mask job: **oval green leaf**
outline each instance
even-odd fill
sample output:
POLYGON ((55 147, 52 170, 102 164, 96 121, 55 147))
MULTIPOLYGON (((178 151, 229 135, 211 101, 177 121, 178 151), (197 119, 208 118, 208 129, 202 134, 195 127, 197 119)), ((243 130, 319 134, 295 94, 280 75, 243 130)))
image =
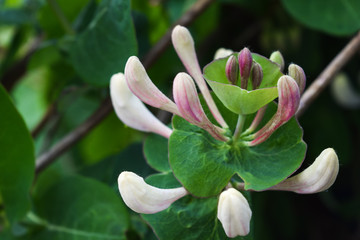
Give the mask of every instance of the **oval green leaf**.
POLYGON ((171 169, 168 160, 168 139, 165 138, 156 134, 150 134, 147 138, 144 143, 144 154, 148 164, 153 168, 158 171, 161 172, 167 172, 171 171, 171 169))
POLYGON ((334 35, 348 35, 354 33, 360 29, 360 0, 318 0, 314 1, 294 0, 281 0, 285 7, 291 15, 304 24, 311 28, 321 30, 334 35))
POLYGON ((207 65, 204 69, 204 77, 216 95, 227 108, 233 112, 239 114, 252 114, 279 96, 276 86, 278 79, 283 75, 280 71, 278 65, 277 65, 268 59, 258 54, 252 54, 254 60, 262 66, 264 77, 259 89, 251 91, 243 89, 236 85, 231 85, 225 75, 225 69, 227 58, 218 59, 207 65))
POLYGON ((1 131, 0 132, 0 194, 5 208, 6 214, 10 222, 11 223, 22 218, 30 208, 30 200, 29 193, 34 176, 35 161, 33 141, 23 119, 17 111, 10 98, 2 86, 0 84, 0 111, 1 115, 0 120, 1 131))
MULTIPOLYGON (((173 120, 174 131, 170 137, 169 142, 169 162, 175 176, 189 192, 198 197, 206 197, 218 195, 228 183, 234 174, 238 174, 245 183, 245 188, 260 191, 264 190, 282 181, 298 169, 304 158, 306 150, 306 145, 302 139, 302 130, 297 121, 293 118, 281 127, 265 142, 255 147, 247 147, 240 141, 228 144, 214 139, 204 130, 192 125, 179 117, 175 116, 173 120)), ((262 126, 266 123, 276 111, 276 104, 269 104, 262 126)), ((248 121, 247 126, 251 123, 248 121)))

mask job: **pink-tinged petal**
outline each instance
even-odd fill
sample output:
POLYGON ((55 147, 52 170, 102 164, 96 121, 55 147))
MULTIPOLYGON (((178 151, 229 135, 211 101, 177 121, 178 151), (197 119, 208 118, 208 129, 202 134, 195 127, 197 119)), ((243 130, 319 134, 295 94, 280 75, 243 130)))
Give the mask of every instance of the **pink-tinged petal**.
POLYGON ((229 188, 221 193, 219 198, 218 207, 218 211, 217 216, 221 223, 227 236, 231 238, 234 238, 238 236, 246 236, 250 231, 250 221, 252 216, 252 212, 248 203, 245 197, 238 191, 233 188, 229 188))
POLYGON ((172 42, 175 49, 178 55, 185 67, 188 72, 194 79, 204 97, 205 100, 211 112, 216 120, 222 127, 226 128, 228 127, 225 121, 219 111, 215 103, 212 98, 208 88, 203 77, 196 54, 193 39, 190 33, 187 28, 178 25, 173 29, 172 34, 172 42))
POLYGON ((301 94, 303 93, 306 85, 306 76, 304 70, 299 66, 295 64, 290 64, 288 68, 288 75, 292 77, 297 83, 299 87, 300 93, 301 94))
POLYGON ((324 191, 331 187, 335 181, 338 174, 339 168, 339 163, 338 158, 335 152, 332 148, 328 148, 322 151, 322 152, 310 166, 300 173, 287 179, 284 181, 272 187, 267 190, 274 190, 291 191, 302 194, 308 194, 320 192, 324 191))
POLYGON ((178 114, 177 108, 174 102, 173 102, 160 91, 153 83, 149 77, 145 69, 138 58, 135 56, 131 56, 128 60, 125 67, 125 74, 128 86, 133 93, 140 99, 144 102, 154 107, 159 108, 165 110, 174 114, 178 114))
POLYGON ((110 94, 112 102, 115 112, 121 121, 128 126, 141 131, 149 132, 153 132, 163 136, 167 138, 172 134, 172 130, 166 126, 153 115, 145 106, 130 90, 127 85, 124 74, 120 73, 112 75, 110 82, 110 94))
POLYGON ((259 144, 267 140, 271 136, 273 132, 288 121, 296 112, 299 106, 300 99, 300 95, 299 88, 295 80, 288 76, 283 76, 279 78, 278 84, 278 91, 279 97, 278 104, 278 108, 276 113, 264 127, 257 132, 256 132, 254 136, 254 140, 249 143, 249 146, 254 146, 259 144))
POLYGON ((188 194, 188 192, 182 187, 170 189, 162 189, 154 187, 146 183, 144 179, 134 173, 125 171, 120 174, 118 178, 118 187, 123 200, 128 207, 137 213, 150 214, 156 213, 164 210, 168 208, 172 203, 188 194))
POLYGON ((196 87, 192 79, 188 74, 184 73, 178 73, 174 80, 173 89, 173 94, 175 102, 177 105, 181 116, 189 122, 202 128, 209 132, 213 137, 221 141, 227 141, 228 139, 222 134, 223 130, 219 128, 212 124, 205 114, 201 105, 197 92, 196 87))

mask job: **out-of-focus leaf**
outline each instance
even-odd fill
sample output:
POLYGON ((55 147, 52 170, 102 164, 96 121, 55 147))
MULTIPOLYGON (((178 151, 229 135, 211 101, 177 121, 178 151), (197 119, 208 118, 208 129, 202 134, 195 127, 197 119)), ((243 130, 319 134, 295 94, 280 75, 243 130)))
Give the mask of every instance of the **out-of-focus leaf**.
POLYGON ((91 239, 101 239, 105 240, 110 239, 126 239, 125 232, 128 228, 130 223, 128 212, 120 197, 109 187, 97 181, 78 176, 71 176, 62 179, 50 186, 46 183, 47 179, 39 179, 34 196, 36 213, 28 215, 29 219, 36 225, 43 227, 38 231, 34 231, 28 239, 46 240, 51 239, 53 240, 66 239, 86 240, 91 239))
POLYGON ((121 151, 135 140, 138 136, 138 132, 132 129, 127 127, 122 123, 119 120, 116 115, 113 113, 107 117, 95 128, 80 142, 80 147, 83 158, 85 163, 88 164, 94 163, 109 156, 121 151))
POLYGON ((308 0, 282 0, 283 3, 287 10, 298 20, 309 27, 327 32, 328 33, 336 35, 348 35, 353 33, 360 29, 360 1, 356 0, 318 0, 314 1, 308 0))
POLYGON ((100 3, 97 13, 94 18, 85 31, 78 36, 70 48, 70 59, 75 69, 86 82, 99 86, 105 86, 109 84, 110 77, 115 73, 123 71, 126 61, 131 55, 135 55, 137 51, 137 47, 134 28, 132 22, 130 12, 130 5, 129 0, 124 1, 120 0, 105 0, 100 3))
POLYGON ((4 89, 0 85, 0 111, 1 115, 0 120, 0 192, 3 203, 5 207, 6 214, 11 224, 23 217, 30 208, 30 203, 29 192, 34 176, 34 165, 35 161, 34 156, 34 148, 32 140, 24 122, 19 113, 18 113, 11 100, 4 89))

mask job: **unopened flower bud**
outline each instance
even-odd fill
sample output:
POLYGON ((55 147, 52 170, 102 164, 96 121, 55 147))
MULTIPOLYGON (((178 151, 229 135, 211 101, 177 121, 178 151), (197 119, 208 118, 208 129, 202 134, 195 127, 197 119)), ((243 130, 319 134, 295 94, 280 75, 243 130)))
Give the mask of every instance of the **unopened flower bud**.
POLYGON ((136 56, 131 56, 128 60, 125 67, 125 75, 127 83, 131 91, 140 99, 144 102, 154 107, 162 109, 170 112, 175 114, 179 114, 177 108, 174 102, 173 102, 160 91, 153 83, 147 74, 145 69, 139 60, 136 56))
POLYGON ((221 141, 225 141, 229 140, 223 135, 223 130, 212 124, 205 114, 201 105, 197 92, 196 87, 192 79, 188 74, 184 73, 178 73, 174 80, 173 87, 173 96, 182 117, 191 123, 200 127, 206 130, 216 139, 221 141))
POLYGON ((279 52, 281 51, 276 51, 271 54, 269 59, 274 62, 280 67, 280 71, 283 72, 285 64, 284 58, 283 57, 281 53, 279 52))
POLYGON ((238 80, 239 68, 238 64, 237 59, 234 55, 231 55, 228 59, 227 64, 226 62, 225 72, 227 77, 229 81, 232 85, 236 85, 238 80))
POLYGON ((287 122, 296 112, 298 108, 300 101, 300 95, 299 88, 295 80, 288 76, 282 76, 278 81, 277 85, 278 89, 278 94, 279 96, 277 112, 275 114, 264 127, 254 134, 254 140, 249 143, 249 146, 254 146, 259 144, 263 142, 269 138, 275 130, 287 122))
POLYGON ((130 90, 127 85, 124 74, 120 73, 112 75, 110 82, 110 94, 112 102, 115 112, 122 122, 131 127, 138 130, 148 132, 153 132, 163 136, 167 138, 172 134, 172 130, 166 126, 155 117, 145 106, 130 90))
POLYGON ((273 186, 270 190, 276 190, 291 191, 302 194, 307 194, 321 192, 326 190, 332 186, 335 181, 338 174, 339 168, 339 163, 338 158, 335 152, 332 148, 328 148, 322 151, 322 152, 310 166, 300 173, 294 176, 289 178, 282 182, 277 185, 273 186))
POLYGON ((248 82, 251 72, 252 64, 253 62, 251 53, 249 49, 245 47, 243 50, 241 50, 238 56, 239 67, 241 82, 241 88, 243 89, 247 89, 248 82))
POLYGON ((228 126, 219 111, 212 97, 205 81, 202 74, 196 54, 195 49, 194 42, 192 37, 188 29, 182 26, 178 25, 173 29, 171 37, 173 45, 178 55, 189 74, 193 77, 199 88, 211 112, 216 120, 222 127, 227 128, 228 126))
POLYGON ((306 82, 306 76, 304 70, 299 66, 295 64, 290 64, 288 68, 288 75, 292 77, 297 83, 299 87, 300 93, 301 94, 302 94, 305 88, 306 82))
POLYGON ((172 203, 188 194, 184 187, 175 188, 171 189, 162 189, 154 187, 146 183, 144 179, 134 173, 125 171, 119 175, 118 180, 118 185, 120 193, 125 203, 129 208, 138 213, 151 214, 159 212, 169 207, 172 203))
POLYGON ((261 65, 255 62, 253 63, 252 74, 252 80, 253 90, 258 89, 262 81, 263 77, 263 71, 261 65))
POLYGON ((228 237, 233 238, 237 236, 246 236, 250 231, 250 223, 252 212, 246 199, 241 193, 233 188, 229 188, 221 193, 219 198, 218 207, 218 211, 217 216, 220 221, 221 222, 225 232, 228 237))
POLYGON ((224 58, 227 57, 233 53, 233 50, 230 49, 220 48, 215 52, 214 59, 215 60, 220 58, 224 58))

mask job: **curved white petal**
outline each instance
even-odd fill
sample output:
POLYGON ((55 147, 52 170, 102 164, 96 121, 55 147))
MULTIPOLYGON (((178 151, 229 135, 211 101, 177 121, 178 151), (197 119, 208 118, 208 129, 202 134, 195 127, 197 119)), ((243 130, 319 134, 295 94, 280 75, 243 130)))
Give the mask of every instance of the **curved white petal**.
POLYGON ((291 191, 302 194, 306 194, 315 193, 327 190, 329 188, 330 188, 335 181, 338 174, 339 168, 339 163, 338 158, 335 152, 332 148, 327 148, 321 152, 321 153, 316 159, 313 164, 300 173, 294 176, 289 178, 268 190, 278 190, 291 191))
POLYGON ((167 138, 172 134, 172 130, 166 126, 155 117, 146 107, 130 90, 127 85, 124 74, 120 73, 112 75, 110 82, 110 94, 113 106, 116 113, 122 122, 131 127, 135 129, 147 132, 153 132, 163 136, 167 138))
POLYGON ((129 208, 138 213, 151 214, 159 212, 167 208, 175 201, 179 199, 188 194, 186 190, 182 187, 171 189, 163 189, 157 188, 147 184, 144 179, 140 177, 134 173, 125 171, 120 174, 118 178, 118 185, 120 193, 124 201, 129 208))
POLYGON ((220 48, 215 52, 214 59, 215 60, 220 58, 224 58, 227 57, 233 53, 234 51, 230 49, 220 48))
POLYGON ((250 230, 250 223, 252 212, 246 199, 241 193, 233 188, 229 188, 221 193, 219 199, 218 208, 218 212, 217 216, 220 221, 221 222, 225 232, 228 237, 233 238, 237 236, 244 236, 248 234, 250 230))

